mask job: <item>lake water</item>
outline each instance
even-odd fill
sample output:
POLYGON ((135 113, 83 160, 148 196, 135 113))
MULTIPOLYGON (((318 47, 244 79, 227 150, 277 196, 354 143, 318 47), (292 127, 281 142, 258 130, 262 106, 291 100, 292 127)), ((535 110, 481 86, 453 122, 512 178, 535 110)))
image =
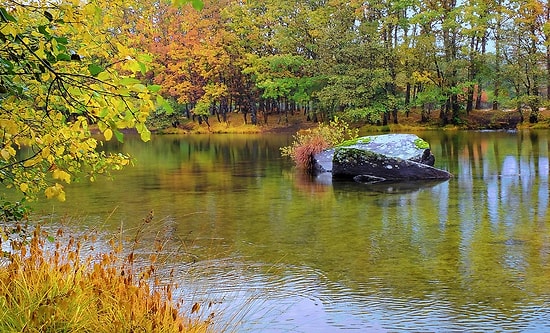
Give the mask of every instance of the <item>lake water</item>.
POLYGON ((91 184, 84 182, 67 186, 67 202, 42 201, 35 208, 42 219, 78 230, 98 229, 107 237, 123 229, 130 239, 149 212, 154 210, 154 219, 146 228, 139 243, 141 252, 149 253, 156 238, 165 241, 164 276, 171 270, 186 304, 201 303, 203 317, 214 311, 215 328, 225 331, 248 332, 455 332, 510 331, 537 332, 550 330, 550 292, 549 141, 549 131, 511 132, 431 132, 416 133, 430 143, 436 159, 435 166, 449 171, 456 176, 445 182, 396 184, 386 187, 376 187, 350 182, 328 183, 309 178, 294 169, 292 162, 280 156, 279 148, 293 141, 289 135, 270 135, 156 136, 147 144, 128 136, 124 144, 111 143, 106 149, 119 149, 135 157, 136 165, 116 174, 113 181, 101 180, 91 184))

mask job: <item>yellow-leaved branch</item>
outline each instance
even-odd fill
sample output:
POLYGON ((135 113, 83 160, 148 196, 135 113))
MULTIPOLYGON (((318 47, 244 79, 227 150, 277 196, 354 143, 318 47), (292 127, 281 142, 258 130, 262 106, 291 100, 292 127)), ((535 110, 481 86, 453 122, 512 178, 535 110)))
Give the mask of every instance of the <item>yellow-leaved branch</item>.
POLYGON ((41 193, 48 198, 65 199, 64 185, 84 177, 93 180, 100 174, 106 174, 130 163, 130 157, 120 153, 108 153, 99 149, 105 139, 123 141, 125 129, 136 130, 145 142, 152 136, 145 123, 150 114, 165 101, 157 96, 160 87, 147 84, 146 76, 151 57, 127 46, 124 30, 132 28, 124 16, 127 9, 120 3, 93 0, 84 2, 62 0, 25 3, 12 3, 8 6, 0 6, 0 132, 0 180, 5 187, 18 189, 28 198, 34 198, 41 193))

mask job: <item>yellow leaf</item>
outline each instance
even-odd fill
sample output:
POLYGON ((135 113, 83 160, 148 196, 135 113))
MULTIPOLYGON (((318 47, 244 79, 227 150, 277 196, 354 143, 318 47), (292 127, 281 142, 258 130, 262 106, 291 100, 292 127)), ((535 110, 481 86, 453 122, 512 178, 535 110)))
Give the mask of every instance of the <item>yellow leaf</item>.
POLYGON ((20 183, 20 187, 19 185, 21 191, 23 192, 27 192, 28 188, 28 184, 24 183, 22 183, 21 185, 20 183))
POLYGON ((48 72, 46 72, 41 75, 41 80, 44 81, 48 81, 50 78, 50 73, 48 72))
POLYGON ((143 112, 140 112, 137 117, 138 121, 142 123, 146 122, 147 118, 148 118, 148 114, 143 112))
POLYGON ((10 155, 9 151, 5 148, 0 151, 0 153, 1 155, 4 160, 9 160, 11 157, 11 153, 10 155))
POLYGON ((104 136, 107 141, 110 141, 113 135, 113 133, 111 129, 109 128, 107 129, 103 132, 104 136))
POLYGON ((41 155, 44 158, 46 158, 52 154, 50 154, 51 150, 50 152, 50 147, 46 147, 42 150, 41 155))
POLYGON ((142 132, 141 131, 140 136, 142 141, 146 142, 150 141, 151 135, 150 131, 148 130, 146 130, 142 132))
POLYGON ((86 145, 88 146, 88 149, 93 150, 97 147, 97 141, 95 139, 91 138, 86 141, 86 145))
POLYGON ((54 186, 52 186, 45 189, 45 194, 48 199, 52 198, 57 195, 57 188, 54 186))
POLYGON ((66 199, 65 192, 61 189, 58 194, 57 197, 58 200, 62 202, 64 202, 66 199))
POLYGON ((65 201, 65 193, 63 189, 63 186, 57 183, 53 186, 51 186, 45 189, 45 194, 48 199, 54 198, 55 197, 60 201, 65 201))
POLYGON ((105 132, 106 128, 107 130, 107 125, 103 122, 99 122, 98 124, 98 128, 101 132, 105 132))
POLYGON ((124 67, 129 70, 133 72, 139 72, 141 68, 139 62, 135 61, 137 60, 131 59, 133 60, 128 61, 124 67))
POLYGON ((105 81, 109 80, 111 77, 110 73, 106 71, 102 71, 104 72, 99 73, 97 77, 99 79, 97 80, 105 81))
POLYGON ((35 162, 35 159, 28 160, 23 163, 23 166, 26 167, 30 167, 42 160, 39 156, 37 156, 37 160, 35 162))
POLYGON ((134 84, 134 85, 130 87, 131 91, 137 92, 139 93, 146 92, 147 90, 146 86, 142 84, 134 84))
POLYGON ((53 177, 54 179, 58 179, 67 182, 65 183, 70 183, 71 179, 71 178, 70 174, 64 171, 59 169, 55 169, 53 172, 53 177))
POLYGON ((0 32, 4 35, 10 35, 14 37, 16 37, 18 33, 18 32, 13 24, 4 24, 0 30, 0 32))

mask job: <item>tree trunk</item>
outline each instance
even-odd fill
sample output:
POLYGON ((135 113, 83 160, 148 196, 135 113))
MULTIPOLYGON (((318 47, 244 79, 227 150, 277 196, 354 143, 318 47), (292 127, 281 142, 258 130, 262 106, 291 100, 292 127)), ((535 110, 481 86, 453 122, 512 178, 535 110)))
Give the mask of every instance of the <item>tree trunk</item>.
POLYGON ((467 116, 473 109, 474 91, 474 87, 470 86, 469 86, 467 90, 467 96, 466 111, 467 116))
POLYGON ((477 91, 477 94, 475 102, 475 109, 479 109, 478 110, 483 108, 482 103, 483 89, 481 84, 478 84, 476 91, 477 91))
POLYGON ((396 107, 394 107, 392 111, 393 121, 394 124, 398 124, 398 108, 396 107))
POLYGON ((411 90, 411 86, 410 82, 407 82, 406 86, 405 99, 406 117, 409 117, 410 111, 411 90))
POLYGON ((422 123, 426 123, 429 122, 432 107, 429 103, 422 106, 421 115, 421 121, 422 123))
MULTIPOLYGON (((502 15, 497 15, 497 19, 496 21, 494 34, 495 44, 495 63, 494 86, 494 93, 492 109, 496 111, 499 109, 499 104, 498 100, 500 91, 500 75, 501 43, 501 39, 500 35, 501 29, 501 16, 502 15)), ((502 4, 502 0, 497 0, 497 7, 500 14, 500 9, 502 4)))
POLYGON ((539 112, 540 104, 540 98, 537 96, 532 96, 529 100, 529 106, 530 108, 529 121, 532 125, 533 124, 538 122, 539 118, 540 110, 539 112))
POLYGON ((387 126, 389 121, 390 113, 389 111, 386 111, 383 113, 382 126, 387 126))

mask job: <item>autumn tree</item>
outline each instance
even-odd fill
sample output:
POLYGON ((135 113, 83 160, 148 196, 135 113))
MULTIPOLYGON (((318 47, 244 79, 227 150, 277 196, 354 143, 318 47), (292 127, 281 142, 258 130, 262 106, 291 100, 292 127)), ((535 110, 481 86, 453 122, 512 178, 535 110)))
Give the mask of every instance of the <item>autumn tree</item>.
POLYGON ((311 110, 312 94, 317 81, 316 77, 315 62, 317 58, 316 44, 316 36, 320 33, 316 29, 314 14, 317 8, 323 7, 315 1, 296 1, 283 3, 275 1, 248 1, 244 3, 233 3, 233 6, 225 11, 230 21, 230 29, 239 37, 237 43, 234 47, 240 50, 241 60, 241 73, 245 74, 246 82, 253 83, 249 91, 249 96, 254 96, 253 104, 257 104, 265 123, 270 113, 276 113, 281 116, 278 120, 285 119, 288 112, 293 112, 300 109, 307 113, 311 110))
POLYGON ((127 47, 119 25, 124 19, 112 2, 92 1, 82 2, 66 1, 45 1, 19 2, 9 1, 0 8, 0 68, 0 129, 2 136, 0 147, 0 179, 7 188, 13 187, 32 199, 43 191, 46 197, 65 200, 64 185, 84 177, 93 181, 97 176, 122 167, 130 162, 129 156, 119 153, 107 153, 100 149, 103 140, 116 139, 123 142, 123 129, 135 129, 145 141, 150 140, 150 133, 145 124, 146 119, 159 104, 167 105, 157 93, 161 86, 145 84, 137 78, 147 73, 149 56, 127 47), (101 136, 92 135, 96 128, 101 136))
POLYGON ((544 18, 544 13, 543 4, 536 0, 514 0, 510 4, 512 10, 510 12, 512 16, 506 28, 506 45, 503 51, 506 62, 506 69, 509 73, 508 78, 512 81, 515 88, 516 98, 518 110, 522 113, 522 106, 525 105, 529 107, 529 123, 537 123, 539 119, 539 110, 541 103, 540 90, 544 75, 542 66, 543 60, 543 55, 540 51, 543 42, 540 38, 543 36, 544 18))
POLYGON ((124 13, 133 17, 134 27, 124 28, 129 39, 154 55, 155 67, 145 76, 150 82, 163 85, 162 95, 171 99, 191 117, 216 115, 219 121, 226 121, 228 112, 241 114, 246 122, 257 124, 260 117, 266 123, 269 114, 279 114, 282 121, 287 113, 302 109, 311 121, 324 121, 337 116, 351 120, 386 124, 390 121, 396 122, 400 111, 408 113, 411 108, 420 107, 423 122, 430 120, 432 113, 439 111, 440 125, 459 124, 463 115, 481 107, 482 93, 492 99, 494 108, 507 107, 513 102, 531 106, 530 121, 538 121, 538 106, 542 101, 541 89, 548 80, 543 68, 544 60, 549 58, 548 25, 545 19, 549 14, 548 6, 540 0, 433 0, 333 1, 217 0, 207 1, 201 13, 192 12, 190 7, 172 8, 161 2, 150 0, 133 4, 124 13))
POLYGON ((466 114, 469 114, 475 107, 479 108, 481 99, 482 92, 487 76, 488 75, 484 75, 485 79, 484 81, 481 75, 486 68, 487 51, 489 28, 489 24, 494 16, 492 2, 484 0, 470 0, 468 4, 464 7, 463 14, 464 27, 462 33, 465 37, 467 65, 466 83, 464 84, 466 92, 466 114), (476 98, 474 101, 474 94, 476 98))

